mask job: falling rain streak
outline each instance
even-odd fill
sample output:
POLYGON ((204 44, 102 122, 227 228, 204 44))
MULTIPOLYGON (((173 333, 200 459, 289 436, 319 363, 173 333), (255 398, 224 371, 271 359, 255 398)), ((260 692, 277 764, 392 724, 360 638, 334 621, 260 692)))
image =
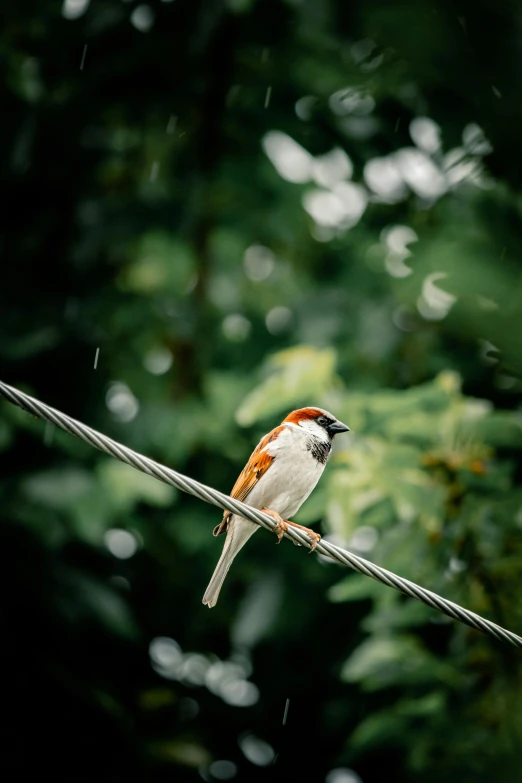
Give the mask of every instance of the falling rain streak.
POLYGON ((151 168, 150 177, 150 182, 156 182, 158 176, 160 165, 158 161, 154 161, 151 168))
POLYGON ((81 61, 80 66, 80 70, 83 71, 84 67, 85 60, 88 46, 89 45, 85 44, 83 49, 81 61))
POLYGON ((286 725, 287 718, 288 714, 289 706, 290 699, 288 698, 287 697, 285 707, 282 724, 285 725, 286 725))
POLYGON ((48 421, 47 421, 45 425, 44 432, 44 445, 50 448, 53 442, 55 430, 56 429, 54 424, 48 421))
POLYGON ((96 371, 97 367, 98 360, 99 354, 99 346, 96 350, 94 364, 94 368, 96 371))

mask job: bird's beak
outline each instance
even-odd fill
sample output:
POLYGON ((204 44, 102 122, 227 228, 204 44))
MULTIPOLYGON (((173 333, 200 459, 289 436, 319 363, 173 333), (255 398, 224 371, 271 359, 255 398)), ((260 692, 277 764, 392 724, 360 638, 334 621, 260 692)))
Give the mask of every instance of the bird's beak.
POLYGON ((328 426, 328 432, 332 437, 337 434, 350 431, 350 428, 340 421, 337 420, 328 426))

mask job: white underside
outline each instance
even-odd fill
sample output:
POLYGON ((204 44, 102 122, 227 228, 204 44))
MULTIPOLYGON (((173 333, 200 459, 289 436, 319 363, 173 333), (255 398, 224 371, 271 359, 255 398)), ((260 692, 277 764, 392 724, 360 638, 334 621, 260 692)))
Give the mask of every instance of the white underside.
MULTIPOLYGON (((292 517, 314 489, 324 469, 325 465, 316 460, 307 448, 307 442, 312 435, 317 437, 316 433, 293 424, 286 424, 284 430, 266 448, 267 453, 274 456, 274 460, 244 501, 249 505, 259 509, 266 508, 276 511, 284 518, 292 517)), ((211 607, 215 605, 222 585, 233 559, 246 542, 260 526, 233 514, 229 521, 223 552, 203 598, 203 603, 211 607)), ((323 440, 327 437, 319 431, 319 437, 323 440)))
POLYGON ((275 440, 266 447, 267 453, 276 458, 248 495, 246 502, 256 508, 269 508, 275 510, 284 518, 292 517, 314 489, 324 469, 325 465, 314 458, 306 446, 311 434, 300 427, 288 424, 275 440))

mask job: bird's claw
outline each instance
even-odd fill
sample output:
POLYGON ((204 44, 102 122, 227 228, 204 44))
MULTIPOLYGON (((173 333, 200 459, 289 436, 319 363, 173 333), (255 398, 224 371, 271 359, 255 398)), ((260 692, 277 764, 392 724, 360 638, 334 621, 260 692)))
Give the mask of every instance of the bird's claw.
POLYGON ((316 548, 321 539, 321 535, 311 530, 307 529, 306 531, 308 535, 312 542, 311 549, 310 547, 310 552, 314 552, 316 548))
POLYGON ((278 539, 277 544, 280 544, 283 536, 288 530, 288 525, 287 521, 281 518, 276 521, 276 525, 274 529, 278 539))
MULTIPOLYGON (((307 534, 311 541, 310 553, 316 549, 317 545, 321 539, 321 535, 310 529, 296 523, 284 519, 276 512, 270 509, 265 509, 264 507, 263 511, 271 516, 275 523, 274 531, 276 534, 278 539, 277 543, 280 543, 284 534, 288 532, 289 525, 301 530, 307 534)), ((300 542, 294 541, 293 542, 296 546, 300 546, 300 542)))

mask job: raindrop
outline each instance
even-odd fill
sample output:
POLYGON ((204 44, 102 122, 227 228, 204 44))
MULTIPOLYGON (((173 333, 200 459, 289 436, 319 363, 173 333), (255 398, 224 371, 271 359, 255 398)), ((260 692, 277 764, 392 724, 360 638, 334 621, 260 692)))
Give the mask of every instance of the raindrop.
POLYGON ((54 436, 56 430, 56 426, 51 422, 47 421, 45 425, 44 432, 44 438, 43 438, 45 446, 49 447, 53 444, 54 436))
POLYGON ((149 178, 150 182, 156 182, 159 173, 160 165, 158 161, 154 161, 152 164, 149 178))
POLYGON ((86 43, 83 48, 80 66, 80 70, 83 71, 88 46, 86 43))

